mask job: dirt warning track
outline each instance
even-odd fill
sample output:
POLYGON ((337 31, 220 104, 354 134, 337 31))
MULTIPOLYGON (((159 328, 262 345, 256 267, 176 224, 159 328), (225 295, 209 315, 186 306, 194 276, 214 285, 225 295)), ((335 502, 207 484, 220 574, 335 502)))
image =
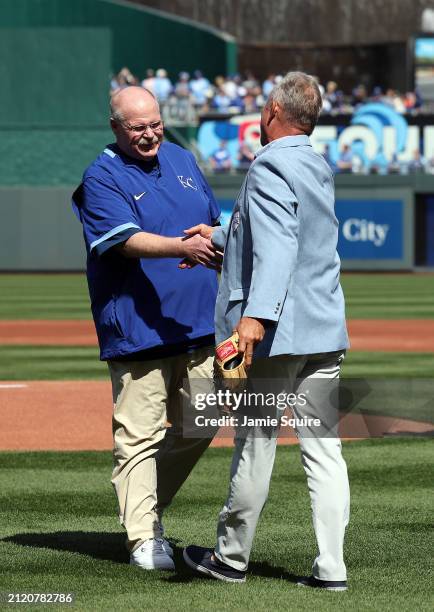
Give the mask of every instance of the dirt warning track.
MULTIPOLYGON (((0 385, 0 450, 110 450, 112 446, 111 423, 111 409, 112 401, 110 383, 106 381, 2 381, 0 385)), ((374 436, 407 434, 434 434, 434 426, 430 423, 420 422, 390 417, 349 414, 342 419, 340 426, 340 434, 343 439, 366 438, 374 436)), ((232 446, 233 432, 230 428, 222 428, 212 444, 214 446, 232 446)), ((293 444, 298 442, 291 428, 285 428, 278 444, 293 444)))
MULTIPOLYGON (((411 352, 434 352, 434 319, 403 320, 376 320, 354 319, 348 321, 348 325, 352 350, 361 351, 411 352)), ((0 345, 56 345, 97 346, 97 341, 93 321, 83 320, 1 320, 0 325, 0 345)))

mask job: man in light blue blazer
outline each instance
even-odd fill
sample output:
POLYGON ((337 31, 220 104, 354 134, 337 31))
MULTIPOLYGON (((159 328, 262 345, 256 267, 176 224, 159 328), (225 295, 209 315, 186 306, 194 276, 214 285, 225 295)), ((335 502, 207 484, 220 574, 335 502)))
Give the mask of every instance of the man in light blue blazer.
MULTIPOLYGON (((338 224, 334 211, 334 186, 331 171, 324 159, 313 151, 309 139, 321 111, 321 95, 314 79, 306 74, 294 72, 287 74, 272 91, 261 115, 261 147, 249 170, 234 207, 229 226, 215 229, 203 225, 187 230, 189 234, 200 233, 224 252, 222 276, 216 304, 216 343, 221 342, 237 330, 251 378, 284 378, 295 392, 309 395, 306 405, 297 405, 292 408, 297 417, 321 417, 326 411, 326 398, 312 379, 337 379, 348 343, 343 295, 339 280, 340 262, 337 252, 338 224)), ((267 497, 275 453, 277 435, 261 436, 254 429, 244 437, 236 437, 229 494, 220 516, 215 550, 192 546, 185 548, 184 559, 192 568, 215 578, 232 582, 245 582, 249 556, 258 519, 267 497)), ((300 585, 331 590, 345 590, 348 586, 343 554, 344 531, 349 519, 349 487, 346 467, 339 437, 316 435, 314 430, 299 436, 302 461, 307 477, 318 549, 311 576, 299 580, 300 585)))

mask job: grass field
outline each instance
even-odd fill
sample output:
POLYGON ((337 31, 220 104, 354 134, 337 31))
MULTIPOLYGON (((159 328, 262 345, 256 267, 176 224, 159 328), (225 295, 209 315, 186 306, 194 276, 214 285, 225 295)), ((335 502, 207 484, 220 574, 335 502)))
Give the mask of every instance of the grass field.
MULTIPOLYGON (((433 543, 429 526, 432 515, 432 445, 430 439, 416 438, 408 439, 374 439, 343 444, 352 486, 352 516, 346 539, 346 556, 350 581, 349 593, 318 593, 296 587, 293 575, 309 573, 315 550, 307 488, 296 447, 278 448, 270 495, 256 537, 247 584, 227 585, 195 577, 183 565, 180 548, 189 543, 214 544, 216 519, 227 490, 231 449, 210 449, 193 472, 165 519, 166 533, 176 547, 176 573, 145 572, 129 566, 122 531, 116 519, 116 501, 109 483, 112 462, 110 453, 0 453, 0 592, 75 592, 75 610, 102 610, 201 611, 209 607, 217 611, 272 611, 276 610, 317 611, 423 611, 433 609, 430 575, 433 543)), ((89 300, 84 275, 0 275, 0 319, 90 319, 89 300)), ((348 318, 434 318, 434 275, 343 275, 342 281, 346 297, 348 318)), ((0 352, 0 380, 108 380, 107 366, 98 360, 98 348, 70 346, 2 346, 0 352)), ((434 354, 419 353, 348 352, 342 372, 344 378, 426 378, 420 384, 429 386, 434 375, 434 354)), ((386 414, 409 417, 405 397, 388 403, 386 414)), ((413 408, 413 418, 429 421, 432 415, 432 401, 413 408)), ((58 606, 37 606, 41 610, 58 609, 58 606)))
MULTIPOLYGON (((38 346, 12 345, 1 347, 0 356, 0 380, 21 380, 25 379, 44 380, 68 380, 72 379, 93 380, 100 380, 108 377, 106 364, 98 361, 100 353, 96 347, 58 346, 38 346)), ((426 353, 405 353, 355 352, 351 351, 347 354, 342 371, 342 376, 354 378, 361 377, 434 377, 434 354, 426 353)))
POLYGON ((428 466, 433 454, 428 440, 372 441, 345 443, 344 450, 352 484, 352 517, 346 539, 346 559, 349 571, 350 591, 346 593, 324 593, 301 589, 294 584, 294 575, 309 573, 315 550, 307 490, 296 447, 279 448, 269 498, 256 535, 247 584, 227 585, 192 576, 181 560, 181 547, 190 543, 213 546, 216 518, 226 494, 231 449, 210 449, 200 462, 175 501, 165 520, 166 532, 176 546, 176 573, 147 573, 127 565, 127 554, 123 546, 123 535, 115 517, 116 507, 114 495, 108 483, 111 469, 110 453, 0 453, 1 538, 0 543, 0 592, 73 592, 77 598, 73 610, 203 610, 209 606, 214 610, 254 611, 291 610, 349 610, 396 611, 431 610, 433 604, 429 570, 432 560, 432 543, 428 527, 432 509, 431 477, 428 466))
MULTIPOLYGON (((342 284, 345 292, 348 318, 385 318, 389 319, 412 318, 434 318, 434 275, 386 274, 342 274, 342 284)), ((70 275, 45 275, 0 275, 0 319, 90 319, 90 311, 86 280, 84 274, 70 275)))

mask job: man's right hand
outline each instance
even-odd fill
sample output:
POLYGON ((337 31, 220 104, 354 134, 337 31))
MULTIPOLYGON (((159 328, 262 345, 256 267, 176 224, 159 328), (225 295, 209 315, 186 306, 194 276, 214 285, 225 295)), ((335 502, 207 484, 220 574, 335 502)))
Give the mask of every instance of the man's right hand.
MULTIPOLYGON (((184 259, 180 262, 179 267, 183 269, 186 268, 190 268, 197 264, 200 264, 206 267, 217 270, 221 269, 222 256, 215 248, 212 244, 209 238, 204 236, 200 231, 195 232, 191 232, 191 234, 182 239, 184 259)), ((198 228, 202 226, 207 229, 209 227, 203 224, 199 226, 194 226, 198 228)), ((186 233, 192 231, 186 229, 186 233)), ((213 228, 208 229, 213 230, 213 228)))

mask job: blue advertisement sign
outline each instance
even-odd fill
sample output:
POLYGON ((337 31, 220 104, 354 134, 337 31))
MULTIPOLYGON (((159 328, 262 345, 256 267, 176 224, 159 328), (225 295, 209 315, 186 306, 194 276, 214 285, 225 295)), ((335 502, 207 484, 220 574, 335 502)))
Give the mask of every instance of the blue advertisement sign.
MULTIPOLYGON (((355 199, 337 199, 336 204, 336 215, 339 221, 339 230, 338 251, 342 260, 385 260, 392 259, 401 260, 404 254, 403 210, 404 204, 402 200, 386 199, 377 200, 355 199)), ((234 201, 230 199, 218 198, 219 203, 222 209, 221 222, 225 226, 229 221, 234 201)))
POLYGON ((392 259, 402 260, 404 253, 403 211, 404 204, 402 200, 383 199, 379 200, 339 199, 336 202, 336 215, 339 221, 339 230, 338 251, 341 259, 377 260, 392 259))

